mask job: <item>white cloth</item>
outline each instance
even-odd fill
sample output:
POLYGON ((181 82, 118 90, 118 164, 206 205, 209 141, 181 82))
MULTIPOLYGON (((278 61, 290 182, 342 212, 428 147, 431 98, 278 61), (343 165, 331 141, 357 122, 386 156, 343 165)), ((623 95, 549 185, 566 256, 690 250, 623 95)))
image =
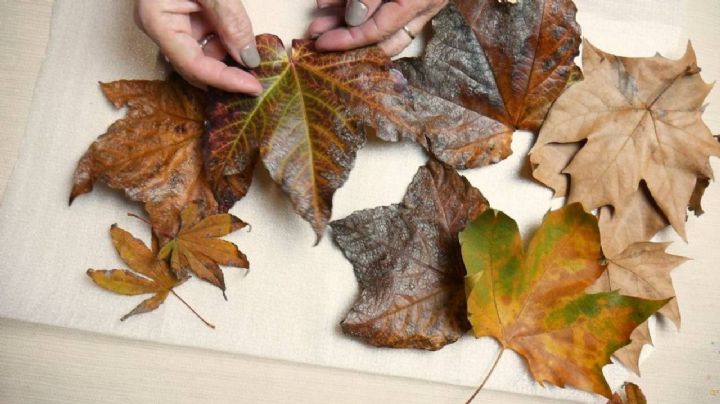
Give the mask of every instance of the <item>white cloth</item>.
MULTIPOLYGON (((71 209, 67 204, 73 170, 82 153, 123 111, 115 111, 100 93, 97 82, 126 78, 149 79, 162 77, 156 48, 132 23, 131 2, 107 0, 56 0, 46 60, 36 88, 24 145, 0 209, 0 316, 130 338, 204 348, 276 359, 473 386, 478 384, 493 361, 498 346, 490 339, 477 340, 469 335, 437 352, 373 348, 341 334, 338 324, 358 294, 351 266, 327 235, 316 248, 312 228, 293 213, 290 203, 260 167, 250 194, 231 211, 253 225, 252 232, 240 232, 229 237, 248 255, 252 268, 247 278, 237 269, 225 269, 229 302, 223 301, 220 291, 194 279, 176 290, 218 328, 210 331, 172 296, 158 311, 122 322, 118 319, 142 299, 113 295, 94 286, 84 273, 87 268, 124 268, 112 247, 107 230, 113 222, 147 240, 149 234, 146 225, 125 215, 128 211, 140 213, 140 206, 103 187, 77 199, 71 209)), ((648 56, 658 51, 673 57, 682 52, 676 0, 610 1, 578 0, 584 34, 603 50, 648 56)), ((344 217, 356 210, 399 202, 418 166, 425 163, 424 153, 416 144, 392 144, 371 140, 358 156, 349 181, 336 195, 333 219, 344 217)), ((549 190, 519 175, 532 140, 528 133, 517 133, 513 144, 514 156, 497 165, 464 173, 496 207, 515 217, 526 237, 551 206, 549 190)), ((292 38, 304 36, 315 0, 289 1, 245 0, 256 33, 275 32, 289 45, 292 38)), ((598 398, 572 389, 544 388, 532 381, 520 357, 506 353, 486 388, 581 401, 592 401, 598 398)), ((606 372, 614 388, 625 379, 625 370, 613 365, 606 372)))

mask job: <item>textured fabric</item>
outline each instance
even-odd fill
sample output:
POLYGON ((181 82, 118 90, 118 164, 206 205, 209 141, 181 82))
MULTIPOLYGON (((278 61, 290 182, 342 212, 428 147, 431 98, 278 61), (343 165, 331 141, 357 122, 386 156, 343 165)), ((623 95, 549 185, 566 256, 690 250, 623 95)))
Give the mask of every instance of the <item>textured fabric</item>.
MULTIPOLYGON (((155 46, 132 25, 131 2, 107 0, 56 0, 48 54, 37 85, 24 145, 0 208, 0 316, 133 338, 362 371, 467 385, 477 385, 494 359, 498 344, 488 339, 476 340, 469 335, 437 352, 380 349, 367 346, 341 334, 338 324, 354 300, 358 291, 351 267, 326 234, 318 247, 311 227, 294 214, 289 203, 263 170, 259 169, 250 194, 231 211, 252 225, 252 232, 239 232, 230 237, 249 257, 251 269, 248 276, 235 269, 225 270, 229 302, 224 302, 220 291, 194 279, 176 290, 218 328, 214 331, 207 328, 172 296, 158 311, 122 322, 118 319, 142 299, 117 296, 96 288, 84 273, 87 268, 116 268, 122 265, 111 245, 108 229, 114 222, 148 241, 149 235, 145 225, 125 214, 142 212, 140 206, 126 201, 119 193, 98 186, 93 193, 78 198, 71 208, 66 205, 75 163, 93 140, 124 112, 114 110, 100 92, 97 82, 124 78, 151 79, 163 76, 155 46)), ((678 1, 673 0, 613 1, 578 0, 580 22, 587 37, 603 50, 630 55, 652 55, 656 50, 671 57, 681 53, 678 1)), ((348 183, 336 194, 333 219, 344 217, 356 210, 400 202, 416 169, 426 161, 421 148, 413 144, 388 144, 373 139, 359 154, 348 183)), ((462 173, 485 195, 494 208, 503 210, 518 221, 525 236, 538 225, 550 205, 551 192, 520 175, 533 137, 526 133, 517 133, 513 145, 515 154, 501 164, 462 173)), ((274 32, 287 43, 304 34, 315 0, 289 1, 245 0, 257 33, 274 32)), ((486 388, 581 401, 593 401, 592 395, 569 389, 544 388, 532 382, 521 358, 507 352, 486 388)), ((606 373, 614 388, 624 380, 625 371, 613 365, 606 373)))

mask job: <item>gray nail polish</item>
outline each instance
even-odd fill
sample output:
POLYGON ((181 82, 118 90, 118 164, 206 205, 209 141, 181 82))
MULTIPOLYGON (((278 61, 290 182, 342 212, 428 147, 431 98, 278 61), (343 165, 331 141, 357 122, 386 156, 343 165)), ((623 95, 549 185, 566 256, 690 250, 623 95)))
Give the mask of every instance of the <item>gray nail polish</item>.
POLYGON ((254 43, 248 45, 240 50, 240 57, 243 62, 245 66, 251 69, 255 68, 259 66, 261 62, 259 53, 255 44, 254 43))
POLYGON ((346 13, 345 18, 347 24, 351 26, 356 26, 360 25, 366 21, 368 14, 368 7, 363 3, 359 0, 350 0, 348 5, 346 9, 346 13))

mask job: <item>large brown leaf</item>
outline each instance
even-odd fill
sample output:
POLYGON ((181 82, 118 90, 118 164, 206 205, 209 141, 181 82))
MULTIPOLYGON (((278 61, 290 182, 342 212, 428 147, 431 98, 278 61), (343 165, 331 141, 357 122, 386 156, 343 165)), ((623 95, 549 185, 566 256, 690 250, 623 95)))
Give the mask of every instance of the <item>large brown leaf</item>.
MULTIPOLYGON (((510 155, 511 135, 516 128, 537 132, 551 104, 569 84, 582 76, 573 61, 579 52, 580 28, 575 20, 576 8, 571 0, 543 0, 523 1, 516 4, 502 3, 495 0, 454 0, 432 22, 433 34, 422 57, 399 60, 397 65, 407 78, 413 96, 414 112, 426 115, 429 123, 414 139, 443 161, 458 168, 476 167, 497 162, 510 155), (449 116, 453 116, 454 126, 432 125, 432 119, 439 120, 449 116)), ((387 140, 399 140, 380 131, 379 136, 387 140)))
POLYGON ((419 169, 408 189, 402 204, 356 212, 344 219, 332 222, 333 237, 353 266, 361 289, 360 295, 342 323, 344 333, 356 336, 373 345, 402 348, 409 347, 434 350, 455 341, 469 328, 466 317, 463 284, 465 270, 461 260, 457 234, 467 223, 487 208, 487 202, 479 191, 450 167, 434 160, 419 169))
POLYGON ((610 397, 611 392, 602 372, 602 367, 610 362, 610 356, 619 348, 629 343, 631 332, 665 304, 667 300, 648 300, 621 295, 616 291, 606 293, 586 294, 585 289, 604 273, 597 219, 584 211, 580 204, 572 204, 559 210, 548 213, 525 251, 516 222, 501 212, 488 210, 459 233, 463 257, 467 270, 468 315, 476 337, 489 336, 496 338, 504 349, 514 350, 526 359, 533 377, 540 383, 549 382, 562 387, 567 384, 610 397))
POLYGON ((702 80, 693 49, 689 44, 686 54, 680 60, 670 60, 660 56, 649 58, 618 57, 601 51, 586 42, 583 55, 584 81, 568 89, 555 103, 542 129, 533 153, 552 143, 572 143, 588 140, 563 171, 571 176, 569 202, 580 201, 588 210, 611 204, 619 215, 632 198, 636 198, 641 181, 645 181, 654 202, 679 234, 685 239, 685 222, 688 205, 699 180, 712 178, 712 170, 708 160, 710 156, 720 156, 720 147, 701 118, 703 103, 712 87, 702 80))
POLYGON ((124 190, 127 196, 133 200, 144 202, 155 231, 161 234, 174 234, 179 224, 180 211, 190 202, 199 200, 204 208, 204 215, 217 212, 217 204, 204 176, 201 145, 203 129, 204 94, 175 75, 165 81, 120 81, 100 84, 105 96, 118 108, 126 105, 128 109, 126 117, 115 122, 88 150, 79 162, 74 175, 70 203, 79 195, 92 191, 94 181, 99 181, 113 188, 124 190))
POLYGON ((356 151, 365 143, 365 126, 382 127, 384 131, 410 130, 405 119, 404 89, 400 74, 392 71, 390 59, 377 47, 373 47, 339 53, 319 53, 314 50, 312 41, 294 40, 290 58, 280 39, 271 35, 259 35, 257 41, 262 63, 253 72, 263 84, 265 91, 260 97, 251 97, 212 90, 206 149, 206 165, 213 188, 223 207, 229 207, 246 193, 258 155, 275 180, 290 198, 296 211, 311 224, 319 239, 330 217, 334 192, 344 184, 355 160, 356 151))

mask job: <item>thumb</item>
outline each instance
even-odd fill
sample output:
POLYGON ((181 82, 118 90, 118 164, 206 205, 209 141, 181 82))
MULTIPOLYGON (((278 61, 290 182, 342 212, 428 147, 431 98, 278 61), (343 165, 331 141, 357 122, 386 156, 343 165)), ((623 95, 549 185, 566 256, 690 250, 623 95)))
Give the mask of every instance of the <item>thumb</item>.
POLYGON ((218 36, 233 59, 240 63, 248 68, 255 68, 259 66, 261 61, 257 48, 255 38, 250 20, 240 0, 198 0, 203 7, 206 16, 217 31, 218 36))

